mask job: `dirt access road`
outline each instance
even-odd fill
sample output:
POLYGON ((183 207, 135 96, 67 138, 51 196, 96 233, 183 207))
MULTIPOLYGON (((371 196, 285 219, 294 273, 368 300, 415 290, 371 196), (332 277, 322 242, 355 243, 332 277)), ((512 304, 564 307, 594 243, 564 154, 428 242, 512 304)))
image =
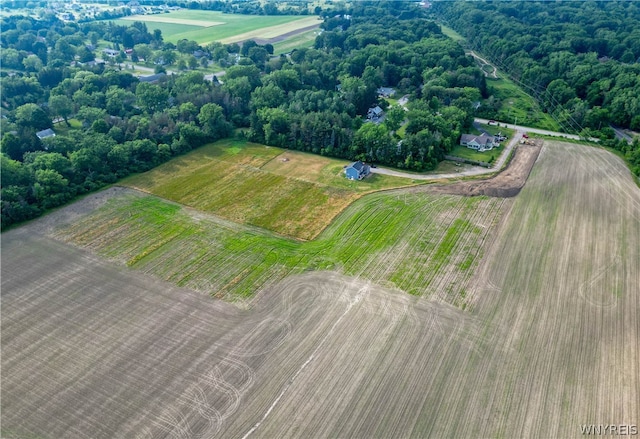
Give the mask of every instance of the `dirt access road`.
POLYGON ((515 154, 508 167, 497 175, 488 179, 479 181, 462 181, 447 185, 419 187, 415 190, 426 190, 433 193, 473 196, 484 195, 494 197, 502 197, 504 198, 516 196, 524 186, 535 163, 542 148, 542 140, 538 139, 530 144, 520 144, 516 150, 515 154))
POLYGON ((496 79, 498 78, 497 73, 497 69, 495 66, 485 59, 476 54, 474 51, 470 51, 466 53, 470 55, 473 57, 477 60, 481 62, 480 63, 484 65, 488 65, 494 69, 491 73, 484 71, 484 69, 481 69, 484 73, 486 77, 490 77, 496 79))
POLYGON ((511 152, 514 147, 522 137, 522 132, 518 131, 504 149, 493 168, 473 167, 473 168, 455 173, 441 174, 415 174, 384 168, 372 168, 371 171, 378 174, 409 178, 414 180, 429 181, 448 179, 456 179, 462 177, 476 176, 495 173, 497 169, 501 169, 504 165, 511 152))

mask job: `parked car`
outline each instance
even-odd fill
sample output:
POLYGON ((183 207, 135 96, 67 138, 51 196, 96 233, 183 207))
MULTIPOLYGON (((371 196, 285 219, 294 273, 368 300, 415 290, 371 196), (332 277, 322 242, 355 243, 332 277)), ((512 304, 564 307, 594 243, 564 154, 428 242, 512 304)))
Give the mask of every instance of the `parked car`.
POLYGON ((497 122, 494 120, 489 120, 488 125, 497 125, 497 122))
POLYGON ((529 137, 527 133, 523 133, 522 137, 526 139, 530 138, 529 137))

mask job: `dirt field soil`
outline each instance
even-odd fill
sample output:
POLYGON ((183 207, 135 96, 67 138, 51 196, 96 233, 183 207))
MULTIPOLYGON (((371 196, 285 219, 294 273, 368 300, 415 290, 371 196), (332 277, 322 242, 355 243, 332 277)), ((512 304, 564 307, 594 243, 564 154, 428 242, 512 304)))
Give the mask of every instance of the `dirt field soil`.
POLYGON ((516 147, 514 155, 507 167, 497 175, 485 180, 464 181, 442 186, 430 186, 426 188, 416 190, 425 190, 432 193, 452 194, 459 195, 472 196, 485 195, 493 197, 513 197, 517 195, 524 186, 542 147, 542 140, 536 139, 530 144, 521 144, 516 147))
MULTIPOLYGON (((35 222, 2 234, 1 382, 2 438, 182 438, 476 438, 499 437, 534 438, 583 438, 582 424, 640 425, 640 193, 623 161, 604 150, 579 145, 547 142, 524 189, 513 199, 455 197, 450 195, 410 194, 408 205, 425 199, 433 205, 441 197, 461 211, 480 207, 479 201, 506 205, 495 233, 486 238, 489 249, 470 282, 465 311, 443 302, 438 294, 426 299, 382 287, 360 275, 344 276, 332 271, 312 271, 287 277, 262 289, 246 311, 105 260, 96 255, 42 234, 48 227, 34 228, 35 222)), ((425 233, 440 233, 444 244, 460 226, 439 231, 420 226, 425 233)), ((228 257, 242 256, 248 246, 226 249, 228 257)), ((448 274, 432 268, 435 284, 448 274)), ((399 236, 410 226, 395 222, 399 236)), ((356 261, 364 270, 376 260, 356 261)), ((398 215, 384 215, 382 223, 393 222, 398 215)), ((354 227, 370 228, 372 224, 354 222, 354 227)), ((460 217, 446 210, 452 223, 460 217)), ((267 238, 258 235, 249 247, 267 238)), ((156 215, 157 231, 164 227, 156 215)), ((317 254, 329 252, 317 246, 317 254)), ((218 259, 207 261, 214 268, 218 259)), ((378 267, 390 265, 387 258, 378 267)))

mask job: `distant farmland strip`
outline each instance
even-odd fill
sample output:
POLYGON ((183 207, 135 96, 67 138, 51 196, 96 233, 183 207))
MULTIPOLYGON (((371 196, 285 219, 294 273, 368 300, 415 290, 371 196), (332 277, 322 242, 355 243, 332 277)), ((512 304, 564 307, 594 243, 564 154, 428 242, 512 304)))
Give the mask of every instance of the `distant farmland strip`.
POLYGON ((149 23, 170 23, 188 25, 202 27, 207 27, 225 24, 225 21, 214 21, 190 19, 183 19, 166 15, 135 15, 131 16, 125 17, 121 20, 134 21, 141 21, 149 23))
POLYGON ((309 47, 313 46, 314 43, 319 31, 316 29, 304 32, 297 34, 285 39, 285 40, 273 43, 274 49, 274 54, 279 55, 283 53, 287 53, 297 48, 309 47))
POLYGON ((258 38, 265 39, 272 39, 284 34, 290 33, 301 29, 305 29, 311 26, 319 26, 320 23, 317 17, 306 17, 308 18, 300 19, 295 21, 254 30, 222 39, 219 41, 226 44, 258 38))
POLYGON ((236 42, 252 38, 273 38, 314 25, 319 25, 320 21, 318 17, 282 16, 265 16, 234 14, 227 14, 210 11, 202 11, 182 10, 166 14, 146 15, 130 17, 114 20, 117 24, 130 26, 134 20, 146 23, 149 30, 159 29, 163 32, 163 36, 166 41, 175 43, 181 39, 193 40, 201 44, 206 44, 213 41, 236 42))

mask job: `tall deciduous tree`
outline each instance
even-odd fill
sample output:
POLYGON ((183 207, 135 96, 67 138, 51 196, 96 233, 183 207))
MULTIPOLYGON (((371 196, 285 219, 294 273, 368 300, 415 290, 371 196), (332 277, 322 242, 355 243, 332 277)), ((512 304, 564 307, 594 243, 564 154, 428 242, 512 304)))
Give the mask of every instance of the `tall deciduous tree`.
POLYGON ((73 104, 71 100, 65 95, 57 95, 49 97, 49 109, 52 115, 62 117, 67 125, 67 126, 71 126, 68 121, 68 117, 73 113, 73 104))

